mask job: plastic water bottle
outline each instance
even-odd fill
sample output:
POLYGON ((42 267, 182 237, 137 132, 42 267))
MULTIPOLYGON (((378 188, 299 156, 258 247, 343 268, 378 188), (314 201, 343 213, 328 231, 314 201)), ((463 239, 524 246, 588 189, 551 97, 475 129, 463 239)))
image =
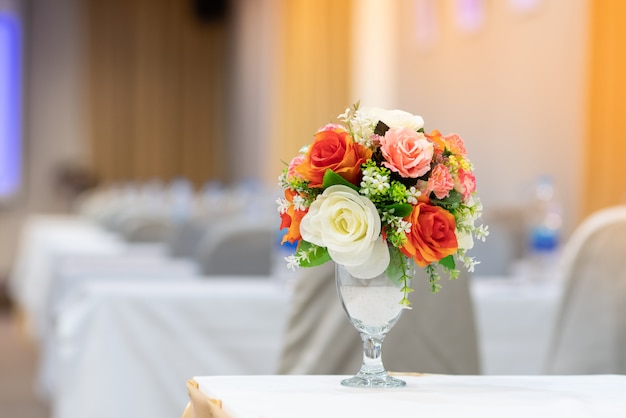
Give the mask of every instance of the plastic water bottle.
POLYGON ((558 256, 561 244, 562 211, 562 207, 556 193, 553 181, 550 176, 544 175, 537 180, 529 212, 528 239, 528 252, 531 278, 541 280, 551 279, 558 274, 557 270, 558 256))

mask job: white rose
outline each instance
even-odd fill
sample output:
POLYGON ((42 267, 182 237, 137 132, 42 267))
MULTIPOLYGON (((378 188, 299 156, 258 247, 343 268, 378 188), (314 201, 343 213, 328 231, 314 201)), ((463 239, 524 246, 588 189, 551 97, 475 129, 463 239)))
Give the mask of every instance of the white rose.
POLYGON ((375 123, 381 121, 386 124, 390 128, 394 128, 407 127, 415 131, 417 131, 425 125, 422 117, 402 110, 388 110, 380 108, 367 107, 358 109, 361 116, 375 123))
POLYGON ((386 244, 380 235, 381 229, 381 222, 377 209, 371 201, 347 186, 336 185, 327 188, 311 205, 308 212, 301 221, 300 230, 303 239, 313 244, 327 248, 330 256, 336 263, 344 265, 349 272, 355 276, 363 279, 372 278, 382 273, 388 267, 390 255, 386 244))

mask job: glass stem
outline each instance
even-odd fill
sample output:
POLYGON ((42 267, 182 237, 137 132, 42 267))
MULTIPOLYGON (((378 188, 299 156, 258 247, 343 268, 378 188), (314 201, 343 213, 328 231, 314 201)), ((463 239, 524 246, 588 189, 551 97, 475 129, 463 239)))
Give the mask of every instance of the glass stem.
POLYGON ((360 334, 363 342, 363 362, 359 374, 363 375, 364 374, 371 375, 386 374, 386 372, 382 360, 382 345, 384 337, 383 335, 376 335, 360 334))

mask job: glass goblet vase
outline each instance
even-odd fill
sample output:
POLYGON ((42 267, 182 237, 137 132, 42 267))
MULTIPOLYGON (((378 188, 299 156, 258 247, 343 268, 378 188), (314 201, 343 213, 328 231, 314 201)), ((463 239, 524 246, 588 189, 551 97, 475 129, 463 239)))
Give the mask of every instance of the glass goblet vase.
MULTIPOLYGON (((384 273, 370 279, 360 279, 355 277, 346 270, 344 266, 337 264, 335 273, 338 295, 344 310, 352 324, 360 334, 363 345, 363 360, 360 370, 355 376, 341 381, 342 385, 352 387, 385 388, 401 387, 406 385, 405 381, 390 376, 383 365, 382 352, 383 341, 386 335, 397 322, 405 308, 400 302, 404 295, 402 289, 405 284, 392 279, 384 273)), ((412 278, 415 268, 413 262, 406 260, 407 276, 412 278)))

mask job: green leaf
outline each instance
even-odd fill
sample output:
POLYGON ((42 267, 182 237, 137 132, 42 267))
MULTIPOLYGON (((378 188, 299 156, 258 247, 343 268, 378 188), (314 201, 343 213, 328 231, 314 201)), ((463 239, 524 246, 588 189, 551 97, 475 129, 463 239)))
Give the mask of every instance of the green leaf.
POLYGON ((349 182, 342 177, 338 174, 329 169, 327 169, 324 174, 322 187, 325 189, 331 186, 336 185, 343 185, 349 187, 358 192, 359 188, 355 185, 349 182))
POLYGON ((389 246, 390 261, 388 266, 385 271, 385 273, 391 280, 393 282, 397 284, 404 282, 406 288, 406 279, 412 278, 407 275, 410 269, 407 263, 410 263, 398 248, 393 246, 389 246))
POLYGON ((443 199, 439 199, 433 198, 430 199, 432 204, 448 209, 457 209, 462 202, 462 196, 457 190, 451 189, 448 196, 443 199))
POLYGON ((385 273, 391 280, 393 282, 397 284, 400 283, 402 278, 404 274, 402 259, 402 254, 396 247, 390 246, 389 249, 390 256, 390 260, 389 264, 386 269, 385 273))
POLYGON ((455 265, 455 261, 452 255, 449 255, 439 260, 439 264, 450 270, 454 270, 456 266, 455 265))
POLYGON ((395 204, 388 205, 384 208, 390 212, 394 214, 392 215, 398 216, 403 218, 412 213, 413 207, 412 205, 404 203, 393 203, 395 204))
POLYGON ((315 245, 306 241, 302 240, 300 244, 298 249, 297 254, 301 258, 300 265, 302 267, 313 267, 321 265, 331 260, 331 258, 326 248, 315 245))

